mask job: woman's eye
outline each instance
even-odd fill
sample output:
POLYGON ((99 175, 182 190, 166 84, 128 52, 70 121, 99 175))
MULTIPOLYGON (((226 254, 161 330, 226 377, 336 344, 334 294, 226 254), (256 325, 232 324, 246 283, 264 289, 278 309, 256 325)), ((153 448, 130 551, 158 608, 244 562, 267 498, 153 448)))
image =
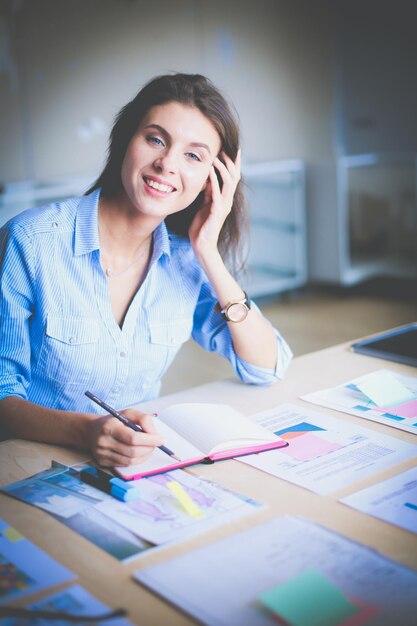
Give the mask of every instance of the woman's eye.
POLYGON ((197 160, 195 161, 201 162, 201 159, 199 155, 195 153, 190 152, 186 154, 193 160, 197 160))
POLYGON ((149 143, 156 145, 164 145, 163 141, 158 137, 156 136, 148 136, 147 139, 149 143))

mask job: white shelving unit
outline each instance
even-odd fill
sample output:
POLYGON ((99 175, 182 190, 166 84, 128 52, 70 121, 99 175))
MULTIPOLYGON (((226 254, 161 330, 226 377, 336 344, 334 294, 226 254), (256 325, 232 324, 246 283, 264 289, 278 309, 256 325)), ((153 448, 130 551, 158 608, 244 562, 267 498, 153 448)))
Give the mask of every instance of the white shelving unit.
MULTIPOLYGON (((250 295, 254 297, 274 294, 301 286, 306 282, 307 274, 306 247, 305 180, 305 165, 300 159, 259 163, 247 164, 243 169, 250 214, 251 232, 248 270, 242 278, 242 282, 250 295)), ((92 179, 76 178, 40 182, 24 181, 8 184, 0 195, 0 225, 23 210, 82 193, 91 185, 92 179)))
POLYGON ((388 276, 402 278, 417 278, 417 154, 378 154, 374 153, 361 155, 347 156, 340 158, 338 164, 338 197, 340 223, 339 227, 340 275, 342 284, 351 285, 376 276, 388 276))
POLYGON ((260 163, 246 164, 242 169, 245 182, 250 214, 251 230, 249 261, 249 268, 246 276, 242 278, 247 290, 253 297, 271 295, 298 287, 305 284, 307 277, 306 230, 305 176, 305 166, 302 160, 287 160, 260 163))
POLYGON ((82 195, 92 183, 94 179, 86 178, 63 178, 46 181, 20 181, 6 184, 0 196, 0 225, 4 224, 10 219, 19 213, 27 209, 46 204, 73 196, 82 195))

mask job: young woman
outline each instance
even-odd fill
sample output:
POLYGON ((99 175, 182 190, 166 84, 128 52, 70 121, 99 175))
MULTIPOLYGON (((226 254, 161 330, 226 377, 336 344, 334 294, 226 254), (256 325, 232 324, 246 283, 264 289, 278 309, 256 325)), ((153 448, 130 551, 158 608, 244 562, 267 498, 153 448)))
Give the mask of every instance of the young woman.
POLYGON ((240 287, 224 262, 236 259, 245 218, 240 176, 239 130, 228 103, 208 79, 200 75, 173 74, 154 78, 119 112, 112 130, 107 165, 87 195, 27 211, 10 221, 0 230, 1 303, 0 352, 0 422, 10 436, 89 449, 96 461, 104 467, 142 462, 162 442, 150 416, 130 408, 122 412, 145 431, 136 433, 102 411, 83 394, 88 389, 112 406, 123 408, 157 397, 162 377, 180 347, 190 336, 208 351, 216 351, 228 359, 242 382, 268 385, 282 377, 292 353, 285 342, 240 287))

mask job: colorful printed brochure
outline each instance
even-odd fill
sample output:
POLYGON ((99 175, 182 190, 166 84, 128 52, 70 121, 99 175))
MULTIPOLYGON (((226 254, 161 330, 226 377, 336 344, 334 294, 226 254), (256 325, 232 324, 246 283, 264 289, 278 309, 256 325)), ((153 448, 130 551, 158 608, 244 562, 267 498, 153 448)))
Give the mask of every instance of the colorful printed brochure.
POLYGON ((0 519, 0 604, 9 602, 13 600, 45 589, 75 579, 75 575, 19 533, 19 531, 0 519))

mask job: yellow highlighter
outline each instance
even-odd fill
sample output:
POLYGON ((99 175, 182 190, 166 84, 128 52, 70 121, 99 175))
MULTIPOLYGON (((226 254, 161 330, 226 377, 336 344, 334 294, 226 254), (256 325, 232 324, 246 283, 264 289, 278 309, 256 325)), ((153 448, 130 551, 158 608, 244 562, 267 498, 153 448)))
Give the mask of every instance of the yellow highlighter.
POLYGON ((204 517, 204 514, 182 486, 181 484, 174 480, 170 480, 167 484, 167 486, 181 505, 187 514, 196 519, 200 519, 204 517))

